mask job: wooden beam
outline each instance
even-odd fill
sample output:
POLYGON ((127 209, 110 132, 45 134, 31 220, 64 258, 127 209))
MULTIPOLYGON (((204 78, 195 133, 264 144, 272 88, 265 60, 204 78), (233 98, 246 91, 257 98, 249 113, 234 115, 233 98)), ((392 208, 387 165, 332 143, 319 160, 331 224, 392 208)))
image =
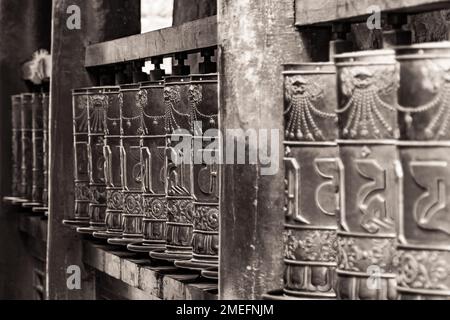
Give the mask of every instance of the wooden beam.
POLYGON ((93 272, 83 268, 82 253, 82 241, 75 231, 63 226, 62 221, 66 218, 73 217, 74 203, 74 175, 72 123, 72 104, 71 89, 95 85, 84 67, 85 46, 90 43, 96 43, 140 32, 140 0, 94 0, 90 1, 80 0, 53 0, 52 52, 53 64, 51 82, 50 126, 49 130, 50 144, 49 205, 48 257, 47 298, 53 300, 60 300, 93 299, 95 296, 93 272), (67 268, 72 265, 78 265, 82 270, 82 290, 68 290, 67 285, 67 268), (74 5, 78 6, 81 14, 81 29, 68 29, 67 20, 71 15, 67 13, 68 7, 74 5))
POLYGON ((368 8, 373 7, 377 7, 383 12, 392 12, 401 11, 403 13, 418 13, 428 11, 450 8, 450 2, 443 0, 353 0, 336 0, 332 1, 326 0, 295 0, 296 15, 295 20, 295 24, 300 27, 304 26, 329 24, 332 22, 341 20, 362 21, 368 16, 368 8))
POLYGON ((199 49, 213 47, 217 45, 217 16, 213 16, 185 23, 179 26, 166 28, 142 34, 91 45, 87 47, 86 52, 85 67, 92 67, 117 63, 136 60, 145 59, 156 56, 164 56, 171 55, 178 52, 188 52, 199 51, 199 49))

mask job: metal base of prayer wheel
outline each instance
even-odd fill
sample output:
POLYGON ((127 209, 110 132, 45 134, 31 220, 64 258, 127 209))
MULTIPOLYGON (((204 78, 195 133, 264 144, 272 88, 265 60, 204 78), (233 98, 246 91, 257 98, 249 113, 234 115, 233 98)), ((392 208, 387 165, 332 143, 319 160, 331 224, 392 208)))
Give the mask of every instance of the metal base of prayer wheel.
POLYGON ((127 245, 132 244, 140 241, 143 239, 137 238, 111 238, 107 240, 108 244, 124 246, 129 246, 127 245))
POLYGON ((218 267, 214 267, 212 268, 206 269, 201 272, 202 277, 211 280, 219 280, 219 276, 218 267))
POLYGON ((208 268, 215 266, 217 266, 217 263, 213 262, 210 264, 206 263, 202 261, 195 261, 195 259, 190 259, 192 260, 187 260, 175 261, 175 266, 176 266, 180 268, 192 270, 197 271, 201 271, 208 268))
POLYGON ((34 207, 32 210, 33 212, 38 213, 43 213, 48 212, 49 208, 47 207, 34 207))
POLYGON ((156 250, 149 253, 150 257, 157 260, 162 260, 166 261, 173 262, 180 260, 189 260, 193 257, 191 253, 173 253, 162 250, 156 250))
POLYGON ((121 232, 102 231, 101 231, 96 231, 98 232, 94 232, 93 235, 95 238, 102 239, 118 238, 119 237, 122 235, 121 232))
POLYGON ((145 242, 139 241, 141 242, 138 242, 127 245, 127 249, 130 251, 138 253, 149 253, 155 250, 165 250, 165 245, 164 243, 158 244, 149 244, 145 242))
POLYGON ((81 227, 86 227, 88 224, 89 226, 89 219, 82 219, 84 220, 78 219, 68 219, 62 221, 63 225, 70 227, 76 227, 74 228, 81 227))

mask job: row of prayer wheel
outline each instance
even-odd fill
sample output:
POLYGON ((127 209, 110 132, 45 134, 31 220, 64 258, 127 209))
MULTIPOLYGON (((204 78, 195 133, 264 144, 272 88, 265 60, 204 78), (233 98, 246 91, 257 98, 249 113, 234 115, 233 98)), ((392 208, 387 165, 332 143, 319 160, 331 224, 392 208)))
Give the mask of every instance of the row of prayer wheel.
POLYGON ((12 181, 11 196, 5 198, 4 200, 30 208, 37 212, 48 212, 48 166, 49 146, 48 142, 49 108, 49 95, 46 93, 25 93, 12 96, 11 122, 12 128, 11 140, 12 150, 12 181))
POLYGON ((285 205, 284 262, 285 266, 283 299, 450 299, 450 42, 398 46, 394 49, 353 52, 334 55, 334 63, 311 63, 285 66, 284 76, 285 94, 285 170, 286 176, 285 205))
POLYGON ((130 251, 150 254, 153 259, 175 262, 178 267, 203 271, 205 276, 217 279, 219 240, 219 165, 212 161, 204 161, 205 154, 214 155, 219 151, 217 147, 211 147, 218 136, 218 105, 217 74, 208 74, 181 76, 168 76, 160 81, 149 81, 133 84, 77 89, 73 90, 73 121, 75 168, 75 201, 74 216, 64 221, 65 225, 77 227, 77 232, 91 234, 95 237, 106 239, 110 244, 127 247, 130 251), (187 148, 179 148, 180 143, 187 148))

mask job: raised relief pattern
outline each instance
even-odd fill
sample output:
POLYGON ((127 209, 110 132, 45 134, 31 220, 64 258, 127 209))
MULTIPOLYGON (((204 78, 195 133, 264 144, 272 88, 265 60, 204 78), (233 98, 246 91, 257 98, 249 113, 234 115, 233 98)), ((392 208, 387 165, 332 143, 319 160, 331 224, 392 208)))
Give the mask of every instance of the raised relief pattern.
POLYGON ((383 100, 383 97, 393 92, 397 89, 399 82, 399 75, 398 68, 394 65, 389 68, 385 67, 362 67, 344 68, 340 74, 342 93, 347 99, 343 107, 337 110, 338 113, 347 115, 343 124, 342 133, 345 138, 368 137, 380 138, 384 136, 392 138, 397 138, 399 134, 389 119, 387 119, 380 110, 385 109, 391 114, 395 115, 396 111, 396 105, 391 105, 383 100))
POLYGON ((285 85, 285 97, 288 103, 284 114, 287 120, 285 130, 285 138, 291 140, 324 141, 323 131, 318 126, 316 118, 331 119, 336 119, 336 114, 325 112, 319 109, 317 102, 323 100, 324 94, 323 88, 316 82, 307 79, 299 74, 297 76, 287 77, 285 85))

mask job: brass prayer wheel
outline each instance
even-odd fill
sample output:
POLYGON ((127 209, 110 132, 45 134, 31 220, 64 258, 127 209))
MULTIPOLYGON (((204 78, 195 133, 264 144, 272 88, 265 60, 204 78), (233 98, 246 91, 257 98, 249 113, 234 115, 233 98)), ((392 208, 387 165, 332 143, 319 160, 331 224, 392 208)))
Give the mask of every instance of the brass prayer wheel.
POLYGON ((24 202, 30 202, 32 198, 32 182, 33 155, 32 132, 32 112, 33 104, 36 103, 37 96, 32 93, 25 93, 21 95, 21 152, 21 171, 20 194, 20 198, 24 200, 24 202))
POLYGON ((105 137, 103 150, 104 154, 105 164, 106 202, 106 211, 105 216, 106 230, 94 232, 95 237, 108 239, 109 238, 121 237, 122 233, 123 195, 122 191, 121 166, 120 160, 121 148, 121 112, 119 99, 120 89, 119 85, 112 87, 105 87, 103 92, 106 98, 105 122, 104 131, 105 137))
POLYGON ((399 119, 401 133, 399 148, 403 171, 401 202, 403 206, 400 210, 396 264, 397 272, 397 289, 400 299, 450 299, 450 220, 448 203, 450 199, 450 132, 449 128, 450 118, 450 42, 442 42, 396 47, 397 60, 400 64, 399 119))
POLYGON ((398 136, 397 113, 397 91, 399 83, 399 71, 393 50, 374 50, 341 54, 335 56, 338 79, 338 114, 340 162, 340 214, 338 220, 338 228, 337 295, 338 299, 360 300, 365 299, 396 299, 396 278, 393 264, 395 251, 397 213, 399 209, 399 181, 401 170, 396 144, 398 136))
POLYGON ((73 217, 67 217, 63 222, 64 225, 77 227, 89 225, 89 210, 90 198, 88 160, 88 90, 85 88, 81 88, 72 90, 72 107, 73 127, 74 147, 73 145, 74 155, 74 190, 75 200, 73 217))
POLYGON ((219 169, 220 165, 219 161, 218 132, 218 97, 217 74, 191 75, 188 91, 188 100, 190 108, 193 137, 192 149, 193 159, 193 165, 192 192, 194 204, 193 220, 192 259, 176 261, 175 265, 179 267, 196 270, 202 270, 218 266, 219 244, 219 169))
POLYGON ((49 93, 42 93, 40 97, 42 101, 42 156, 42 189, 40 205, 39 207, 33 207, 33 212, 41 212, 48 213, 48 187, 49 179, 48 181, 49 167, 49 105, 49 93))
POLYGON ((105 113, 108 101, 103 87, 97 87, 87 89, 87 100, 88 106, 87 110, 88 138, 87 150, 88 160, 89 192, 90 192, 89 215, 89 227, 79 227, 76 232, 92 234, 99 231, 106 231, 105 217, 106 213, 106 195, 105 170, 105 159, 103 151, 104 147, 105 125, 105 113))
POLYGON ((153 258, 171 261, 191 259, 192 255, 193 220, 194 210, 191 181, 192 177, 191 151, 192 137, 191 111, 188 96, 190 76, 173 76, 165 78, 164 96, 165 108, 165 127, 167 148, 165 160, 166 162, 166 178, 165 185, 168 219, 166 223, 166 251, 156 250, 149 254, 153 258), (180 142, 190 150, 178 148, 180 142))
POLYGON ((12 201, 17 200, 21 197, 21 162, 22 158, 21 153, 22 153, 21 144, 21 95, 15 95, 11 97, 12 109, 11 107, 12 135, 11 141, 12 151, 12 180, 11 197, 7 197, 4 199, 12 201))
POLYGON ((127 245, 129 250, 139 252, 148 252, 158 249, 165 249, 166 237, 167 205, 165 194, 165 152, 166 148, 165 123, 164 85, 164 81, 151 81, 141 83, 137 98, 138 103, 142 110, 143 130, 141 138, 141 148, 140 159, 142 166, 142 179, 141 183, 143 219, 143 240, 139 242, 127 245))
POLYGON ((337 252, 336 232, 337 228, 336 216, 338 211, 337 200, 339 192, 338 187, 338 153, 336 141, 337 136, 336 95, 336 71, 333 63, 307 63, 283 66, 285 105, 284 109, 285 129, 285 201, 284 262, 285 266, 284 277, 284 296, 288 299, 292 298, 305 299, 332 299, 336 298, 335 288, 337 252))
POLYGON ((32 105, 32 195, 31 202, 23 205, 31 207, 42 205, 43 183, 43 159, 44 155, 43 150, 43 102, 43 94, 39 94, 35 93, 32 105))
POLYGON ((119 101, 121 120, 120 171, 122 178, 122 191, 123 203, 122 226, 122 236, 117 238, 108 239, 108 244, 125 245, 136 242, 141 241, 143 237, 143 219, 142 196, 142 166, 140 158, 141 148, 140 140, 143 132, 142 113, 142 108, 139 101, 139 84, 120 85, 119 101))

